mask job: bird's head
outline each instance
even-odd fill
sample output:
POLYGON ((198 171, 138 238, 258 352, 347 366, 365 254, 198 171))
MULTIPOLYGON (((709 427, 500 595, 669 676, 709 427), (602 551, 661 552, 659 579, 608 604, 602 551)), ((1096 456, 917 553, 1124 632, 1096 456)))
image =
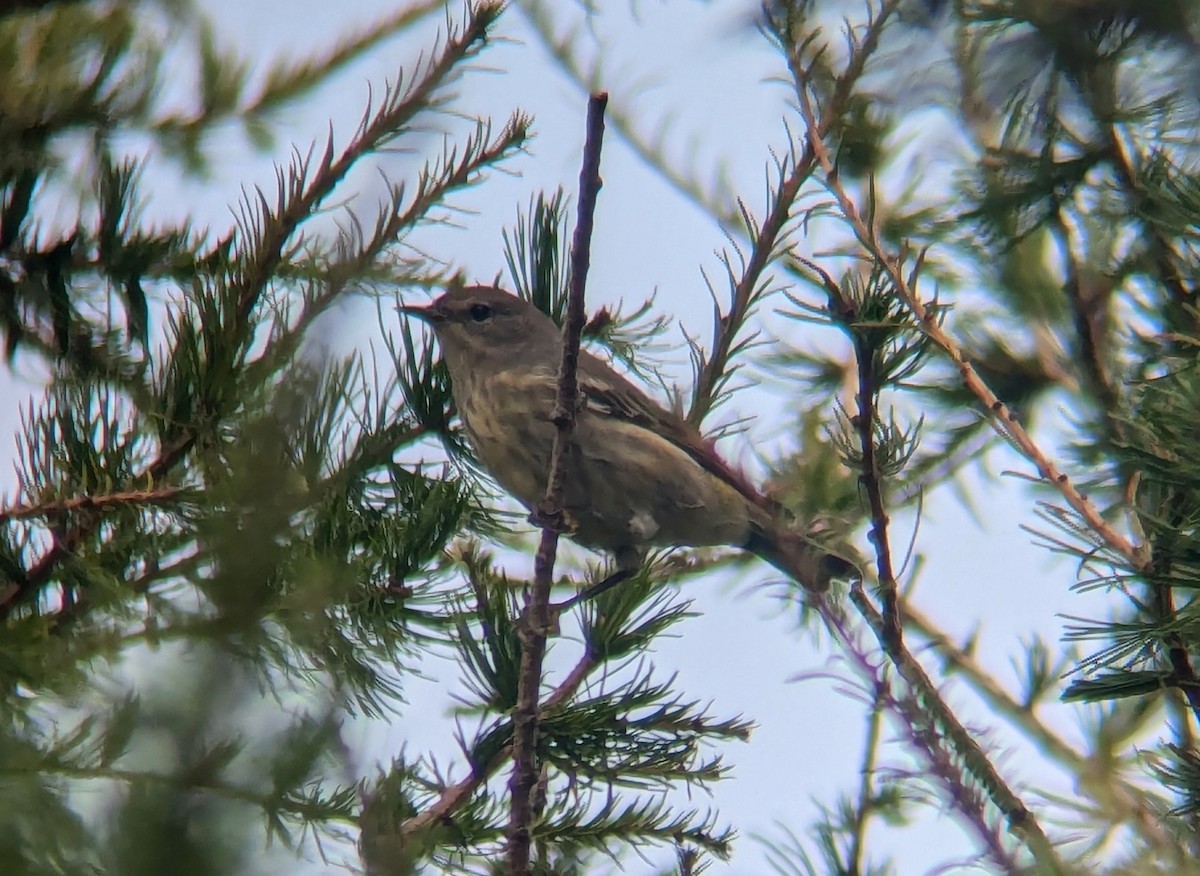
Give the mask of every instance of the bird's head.
POLYGON ((556 364, 561 343, 560 331, 553 321, 529 302, 498 288, 485 286, 451 287, 428 305, 400 305, 399 311, 424 321, 434 330, 453 379, 486 374, 491 370, 508 368, 516 362, 556 364))

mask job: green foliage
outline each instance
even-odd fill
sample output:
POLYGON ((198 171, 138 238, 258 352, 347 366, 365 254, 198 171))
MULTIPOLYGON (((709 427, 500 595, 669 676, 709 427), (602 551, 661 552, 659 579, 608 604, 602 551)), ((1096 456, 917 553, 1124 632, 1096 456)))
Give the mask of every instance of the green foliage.
MULTIPOLYGON (((612 113, 642 156, 726 229, 743 260, 725 263, 733 288, 746 279, 757 255, 796 282, 783 316, 845 333, 847 344, 772 345, 764 367, 801 404, 795 457, 771 461, 779 496, 807 512, 869 522, 876 555, 888 545, 888 514, 946 483, 964 491, 960 477, 1001 438, 1029 459, 1007 424, 1019 423, 1044 451, 1066 429, 1068 450, 1059 483, 1031 468, 1036 539, 1078 566, 1077 589, 1109 593, 1111 612, 1097 619, 1070 618, 1065 648, 1015 646, 1022 689, 1016 696, 975 661, 970 641, 946 661, 1003 718, 1073 776, 1090 800, 1053 801, 1090 838, 1066 860, 1028 846, 1046 873, 1076 864, 1089 872, 1193 872, 1197 844, 1194 811, 1200 628, 1196 626, 1195 391, 1197 248, 1195 49, 1196 3, 912 3, 801 0, 766 3, 754 21, 779 51, 778 77, 793 85, 798 109, 776 150, 769 204, 786 204, 782 222, 733 212, 724 182, 686 173, 665 132, 617 105, 612 113), (1037 709, 1061 694, 1067 702, 1090 702, 1087 759, 1063 742, 1037 709), (952 362, 929 344, 911 309, 919 284, 935 300, 921 302, 963 356, 952 362), (1068 486, 1099 510, 1092 516, 1054 497, 1068 486), (1000 399, 994 406, 962 380, 968 366, 1000 399), (793 223, 817 242, 815 257, 787 235, 793 223), (1124 830, 1137 837, 1116 856, 1104 843, 1124 830), (866 508, 872 477, 883 481, 880 508, 866 508), (1132 746, 1154 738, 1151 771, 1132 746), (1064 407, 1069 421, 1046 433, 1047 414, 1064 407), (790 160, 812 176, 793 187, 790 160), (829 162, 810 154, 816 134, 829 162)), ((970 813, 972 792, 993 793, 974 752, 954 750, 953 734, 929 746, 923 708, 893 716, 944 787, 932 799, 954 801, 996 870, 1017 873, 1028 864, 1009 855, 993 811, 970 813)), ((866 872, 870 861, 848 859, 830 837, 863 838, 862 828, 828 808, 811 838, 777 845, 775 862, 781 872, 866 872)), ((588 70, 555 40, 562 27, 545 3, 521 3, 565 67, 586 83, 588 70)), ((782 282, 770 273, 742 286, 744 303, 759 303, 782 282)), ((900 611, 905 633, 950 647, 936 629, 900 611)), ((895 649, 901 692, 928 697, 895 649)), ((921 564, 905 564, 902 586, 915 584, 921 564)), ((719 314, 738 330, 740 312, 732 305, 719 314)), ((702 380, 714 351, 700 351, 697 370, 702 380)))
MULTIPOLYGON (((455 419, 446 371, 427 337, 391 320, 390 304, 450 281, 448 261, 413 244, 413 232, 443 220, 456 195, 520 154, 531 134, 529 117, 463 121, 455 93, 507 17, 525 12, 565 70, 593 80, 542 4, 465 3, 365 109, 358 128, 293 153, 271 189, 247 192, 232 227, 218 232, 147 222, 146 159, 128 156, 130 136, 177 173, 206 174, 216 126, 233 121, 256 146, 273 149, 274 119, 306 103, 339 71, 446 8, 440 1, 413 4, 307 58, 273 60, 260 78, 187 3, 11 3, 0 14, 0 324, 9 365, 33 363, 46 374, 46 393, 22 413, 17 497, 0 509, 0 869, 17 874, 232 873, 294 868, 307 858, 375 873, 500 872, 521 648, 521 576, 505 567, 529 541, 477 465, 455 419), (359 763, 347 721, 415 719, 406 694, 434 659, 459 675, 451 765, 420 751, 393 751, 386 767, 359 763), (367 302, 380 317, 370 356, 318 350, 313 327, 367 302), (419 159, 385 186, 377 216, 349 213, 355 172, 395 150, 419 159), (169 27, 195 64, 195 91, 168 105, 162 35, 169 27)), ((688 339, 695 375, 685 414, 697 427, 734 396, 752 354, 792 392, 797 452, 771 461, 770 495, 820 538, 850 539, 865 525, 881 583, 831 595, 785 594, 841 653, 840 687, 863 704, 866 729, 858 788, 820 806, 811 830, 782 824, 766 853, 778 873, 889 873, 900 869, 874 838, 929 808, 952 813, 992 872, 1195 872, 1200 791, 1199 720, 1200 339, 1195 2, 767 2, 757 19, 792 95, 775 149, 753 142, 768 167, 765 197, 743 200, 695 179, 641 138, 615 91, 611 118, 635 149, 724 226, 710 339, 688 339), (1011 424, 1040 423, 1063 400, 1070 408, 1070 481, 1036 476, 1035 538, 1077 564, 1076 588, 1110 594, 1108 616, 1070 619, 1062 649, 1035 638, 1017 643, 1015 694, 922 616, 910 587, 923 567, 897 551, 889 517, 962 474, 1002 436, 1027 455, 1011 424), (1073 779, 1074 798, 1010 789, 985 735, 967 730, 930 665, 968 686, 997 718, 1073 779), (776 303, 786 324, 828 331, 828 345, 773 344, 760 321, 776 303), (934 203, 900 155, 909 142, 945 162, 934 203), (1071 744, 1042 714, 1053 699, 1080 704, 1084 747, 1071 744), (955 123, 942 141, 920 129, 934 111, 955 123), (964 358, 943 356, 932 330, 948 332, 964 358), (1002 404, 983 405, 967 371, 991 387, 1002 404), (1089 516, 1061 488, 1069 482, 1100 512, 1089 516), (1125 551, 1095 520, 1101 515, 1135 548, 1125 551)), ((658 557, 639 575, 561 618, 540 700, 532 873, 584 873, 625 865, 646 848, 673 848, 681 875, 730 856, 735 831, 718 813, 675 801, 722 779, 754 724, 695 701, 653 663, 653 647, 693 615, 671 588, 723 560, 678 552, 658 557)), ((563 191, 534 196, 501 245, 515 290, 561 321, 569 282, 570 203, 563 191)), ((650 301, 591 312, 584 338, 642 377, 656 377, 654 352, 669 322, 650 301)))
MULTIPOLYGON (((532 200, 527 214, 518 216, 515 228, 504 233, 505 257, 512 283, 517 294, 529 300, 560 325, 565 317, 569 287, 567 234, 568 202, 561 188, 550 197, 541 192, 532 200)), ((643 377, 659 376, 651 358, 657 339, 668 329, 668 319, 654 314, 652 297, 628 315, 602 307, 591 313, 583 329, 583 340, 601 345, 617 360, 636 375, 643 377)))
MULTIPOLYGON (((137 47, 134 6, 70 8, 0 21, 11 41, 37 34, 39 89, 65 78, 79 89, 58 88, 61 121, 31 118, 45 139, 4 184, 8 354, 45 355, 55 369, 44 400, 29 409, 21 436, 21 503, 3 511, 0 679, 10 715, 0 772, 7 818, 0 851, 7 872, 250 872, 265 840, 278 856, 349 855, 357 838, 367 867, 399 873, 429 863, 451 871, 495 857, 506 811, 490 780, 507 758, 517 671, 514 588, 487 553, 446 551, 461 530, 507 538, 452 417, 446 370, 409 325, 383 328, 383 362, 311 353, 305 339, 321 316, 364 292, 379 302, 443 282, 443 268, 405 249, 405 238, 459 190, 522 148, 530 121, 518 112, 501 128, 482 121, 403 180, 387 181, 387 200, 373 224, 349 213, 333 233, 308 230, 354 168, 419 132, 448 102, 448 87, 482 48, 501 7, 480 3, 369 109, 347 143, 296 152, 272 192, 254 191, 242 202, 235 227, 215 240, 184 227, 150 231, 141 220, 142 163, 117 156, 111 140, 122 127, 146 130, 191 170, 203 169, 205 133, 217 120, 239 116, 264 146, 272 108, 304 98, 338 69, 439 3, 398 14, 314 60, 273 66, 258 96, 249 96, 246 64, 223 50, 207 22, 194 22, 200 69, 195 113, 161 115, 153 103, 158 56, 143 48, 145 81, 111 80, 128 62, 101 64, 102 79, 79 78, 93 67, 63 50, 61 32, 86 23, 112 54, 137 47), (453 656, 466 671, 470 697, 461 712, 481 723, 459 741, 476 780, 454 811, 454 830, 420 819, 451 787, 433 762, 402 757, 373 779, 355 783, 340 723, 349 715, 394 716, 403 711, 405 684, 430 653, 453 656), (48 142, 91 117, 94 220, 82 220, 59 241, 34 231, 41 194, 58 172, 48 142), (107 802, 98 810, 80 803, 88 792, 107 802), (116 296, 119 307, 98 311, 94 303, 116 296)), ((586 868, 594 854, 624 844, 689 842, 725 854, 730 834, 707 813, 674 810, 659 795, 670 786, 716 781, 723 771, 708 745, 747 732, 742 722, 717 720, 650 675, 643 656, 655 637, 687 614, 648 579, 608 598, 606 615, 594 618, 574 676, 561 682, 542 735, 549 788, 537 837, 546 866, 586 868), (580 694, 586 676, 602 671, 620 680, 602 696, 580 694), (623 741, 618 762, 606 752, 619 731, 623 741)), ((542 200, 511 239, 547 303, 562 300, 564 200, 542 200)), ((643 306, 634 319, 598 313, 588 332, 624 358, 660 326, 643 306)))

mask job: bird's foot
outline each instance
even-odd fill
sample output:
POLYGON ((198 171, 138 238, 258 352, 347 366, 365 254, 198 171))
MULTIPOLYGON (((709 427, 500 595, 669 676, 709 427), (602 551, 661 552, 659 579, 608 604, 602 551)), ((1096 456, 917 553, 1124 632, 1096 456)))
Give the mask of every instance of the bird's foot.
POLYGON ((618 569, 602 580, 588 586, 563 602, 550 605, 551 612, 556 616, 567 609, 595 598, 627 580, 633 575, 635 570, 628 570, 618 569))
POLYGON ((551 530, 561 535, 571 535, 577 531, 577 526, 565 509, 548 507, 544 503, 540 504, 530 512, 528 519, 531 524, 539 528, 551 530))

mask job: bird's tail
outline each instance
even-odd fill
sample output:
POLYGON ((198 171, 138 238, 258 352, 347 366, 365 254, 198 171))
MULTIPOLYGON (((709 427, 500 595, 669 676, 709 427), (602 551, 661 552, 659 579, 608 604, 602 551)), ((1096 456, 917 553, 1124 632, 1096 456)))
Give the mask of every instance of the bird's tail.
POLYGON ((815 532, 805 533, 787 529, 778 523, 752 522, 750 536, 743 547, 763 559, 807 589, 819 593, 828 590, 832 580, 837 578, 862 577, 860 566, 829 546, 820 543, 814 538, 815 532))

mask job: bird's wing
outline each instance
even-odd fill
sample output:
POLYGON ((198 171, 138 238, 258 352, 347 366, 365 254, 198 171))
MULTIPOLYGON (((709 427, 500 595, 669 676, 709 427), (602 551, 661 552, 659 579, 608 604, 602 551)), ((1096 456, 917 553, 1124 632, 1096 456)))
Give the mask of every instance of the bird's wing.
POLYGON ((775 513, 779 510, 772 502, 752 488, 746 478, 735 471, 720 457, 712 443, 693 428, 680 416, 657 403, 601 360, 585 351, 581 351, 578 370, 580 398, 584 407, 604 416, 610 416, 645 428, 668 440, 686 453, 699 464, 734 488, 753 504, 775 513))
POLYGON ((581 351, 578 370, 580 393, 585 405, 597 412, 664 433, 664 437, 668 437, 684 425, 678 417, 654 401, 630 382, 615 372, 601 360, 585 351, 581 351))

